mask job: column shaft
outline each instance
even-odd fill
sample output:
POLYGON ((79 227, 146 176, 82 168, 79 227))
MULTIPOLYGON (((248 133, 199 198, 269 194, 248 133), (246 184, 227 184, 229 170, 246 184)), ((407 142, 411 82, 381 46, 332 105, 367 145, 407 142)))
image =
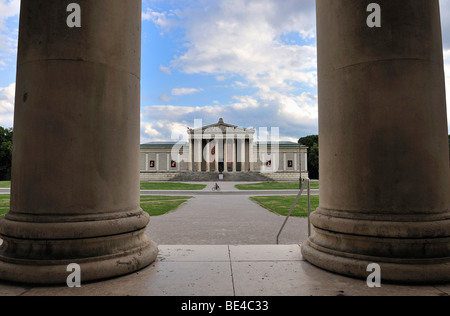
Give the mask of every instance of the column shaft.
POLYGON ((381 0, 377 2, 382 9, 382 28, 369 28, 366 24, 368 1, 352 0, 318 0, 317 6, 320 154, 320 208, 310 217, 316 232, 302 248, 305 259, 323 268, 361 278, 367 278, 366 266, 370 263, 378 263, 381 267, 382 279, 388 281, 416 283, 450 282, 450 178, 440 16, 438 1, 381 0))
POLYGON ((206 159, 206 171, 209 172, 211 171, 211 167, 210 169, 211 163, 211 150, 210 141, 208 140, 206 144, 205 161, 206 159))
POLYGON ((224 159, 223 157, 224 169, 224 173, 227 173, 228 171, 228 140, 225 136, 223 144, 224 151, 223 149, 223 155, 224 159))
POLYGON ((253 138, 250 138, 249 141, 249 145, 248 149, 249 153, 249 169, 251 172, 254 171, 254 165, 257 160, 255 160, 254 146, 254 142, 253 138))
POLYGON ((193 141, 191 137, 191 135, 189 135, 189 154, 188 167, 188 171, 193 171, 193 154, 194 150, 193 145, 193 141))
POLYGON ((219 172, 219 141, 216 137, 214 141, 215 143, 215 172, 219 172))
POLYGON ((233 144, 232 145, 232 171, 235 172, 236 172, 237 168, 237 162, 236 147, 237 149, 236 141, 237 141, 236 139, 232 139, 233 144))
POLYGON ((18 282, 46 284, 66 283, 68 263, 78 263, 81 267, 82 282, 130 273, 148 265, 156 258, 157 246, 143 234, 150 219, 141 209, 139 196, 140 84, 141 1, 78 0, 82 14, 82 28, 71 28, 66 26, 67 2, 52 0, 22 0, 21 7, 15 109, 14 146, 10 212, 0 221, 0 234, 4 242, 0 249, 0 279, 18 282))

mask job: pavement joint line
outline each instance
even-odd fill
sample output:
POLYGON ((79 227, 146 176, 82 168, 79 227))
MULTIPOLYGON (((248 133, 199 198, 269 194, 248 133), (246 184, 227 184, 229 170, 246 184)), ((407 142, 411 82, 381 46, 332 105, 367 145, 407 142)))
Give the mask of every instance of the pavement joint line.
POLYGON ((231 252, 230 245, 227 245, 229 260, 231 276, 232 287, 233 291, 233 296, 236 296, 235 286, 234 281, 234 277, 232 263, 233 263, 231 257, 231 252))

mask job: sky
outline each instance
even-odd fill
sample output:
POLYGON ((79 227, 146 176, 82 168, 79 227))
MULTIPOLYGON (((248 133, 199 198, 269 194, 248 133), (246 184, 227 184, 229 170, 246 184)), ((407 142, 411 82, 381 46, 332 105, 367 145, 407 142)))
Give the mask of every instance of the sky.
MULTIPOLYGON (((281 140, 297 141, 301 137, 318 133, 317 80, 316 36, 315 25, 315 0, 143 0, 142 25, 141 121, 141 143, 172 140, 173 135, 185 134, 187 127, 194 127, 195 119, 201 119, 204 125, 215 124, 221 117, 227 123, 243 127, 264 128, 278 128, 281 140)), ((20 0, 0 0, 0 126, 12 127, 13 121, 18 27, 20 0)), ((450 0, 440 0, 441 6, 448 110, 450 105, 450 0)), ((450 125, 450 109, 447 116, 450 125)))

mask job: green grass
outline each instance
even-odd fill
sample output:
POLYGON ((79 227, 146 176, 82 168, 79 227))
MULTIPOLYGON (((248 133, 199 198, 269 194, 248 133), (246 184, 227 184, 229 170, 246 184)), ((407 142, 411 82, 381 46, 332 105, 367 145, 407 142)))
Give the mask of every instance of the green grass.
MULTIPOLYGON (((151 216, 158 216, 174 210, 187 201, 192 197, 185 197, 157 196, 141 196, 141 208, 151 216)), ((4 217, 7 212, 9 212, 10 206, 10 195, 0 195, 0 218, 4 217)))
POLYGON ((7 212, 9 212, 10 206, 10 195, 0 195, 0 218, 4 217, 7 212))
POLYGON ((203 190, 206 186, 207 185, 201 184, 195 184, 168 182, 141 182, 141 186, 140 186, 142 190, 203 190))
POLYGON ((159 216, 175 210, 184 203, 193 197, 168 196, 141 196, 141 208, 151 216, 159 216))
MULTIPOLYGON (((287 216, 294 202, 295 202, 296 196, 260 196, 256 197, 251 197, 251 199, 263 207, 270 211, 283 216, 287 216)), ((307 196, 301 196, 299 201, 296 206, 291 216, 300 217, 307 217, 307 196)), ((319 206, 319 196, 311 196, 311 213, 319 206)))
POLYGON ((10 188, 11 184, 11 181, 0 181, 0 188, 10 188))
MULTIPOLYGON (((299 189, 299 182, 262 182, 264 183, 246 184, 239 184, 235 186, 237 189, 242 190, 278 190, 295 189, 299 189)), ((317 181, 312 181, 311 184, 311 189, 319 189, 319 182, 317 181)))

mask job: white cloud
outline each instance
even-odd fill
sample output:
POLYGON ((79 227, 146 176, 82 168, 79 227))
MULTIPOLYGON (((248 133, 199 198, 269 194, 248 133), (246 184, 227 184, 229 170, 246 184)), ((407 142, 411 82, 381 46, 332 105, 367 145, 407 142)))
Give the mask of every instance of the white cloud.
MULTIPOLYGON (((317 85, 316 64, 316 49, 312 40, 315 36, 315 0, 284 0, 281 6, 279 0, 221 0, 215 1, 195 0, 185 9, 181 9, 169 19, 168 12, 160 12, 169 20, 166 24, 180 27, 185 35, 181 52, 171 60, 171 68, 187 74, 204 74, 214 76, 215 81, 223 81, 227 79, 236 79, 228 88, 240 89, 232 92, 229 104, 221 105, 211 100, 211 105, 203 107, 166 108, 164 112, 155 107, 148 107, 147 111, 153 113, 147 117, 156 122, 160 114, 166 119, 191 122, 198 117, 205 121, 216 122, 220 116, 226 118, 229 123, 244 126, 252 122, 262 126, 283 126, 281 133, 300 137, 302 132, 317 133, 317 101, 315 97, 305 98, 304 91, 314 91, 317 85), (252 90, 253 95, 249 95, 248 89, 252 90), (236 95, 238 91, 245 95, 236 95)), ((182 95, 198 92, 194 89, 173 90, 172 95, 182 95)))
MULTIPOLYGON (((141 139, 147 141, 170 141, 174 126, 193 126, 195 119, 202 119, 205 125, 216 123, 220 117, 224 118, 225 122, 243 127, 278 127, 283 140, 297 139, 301 136, 314 133, 318 122, 316 105, 317 97, 310 93, 304 93, 298 96, 288 96, 281 93, 270 92, 266 95, 260 95, 256 97, 247 95, 243 96, 234 96, 231 103, 223 105, 213 100, 211 105, 199 107, 187 106, 159 105, 143 107, 142 113, 143 127, 149 125, 160 133, 158 134, 151 130, 141 130, 141 139)), ((186 132, 185 128, 182 132, 186 132)))
POLYGON ((278 0, 223 0, 209 4, 204 4, 208 7, 195 10, 191 9, 184 25, 186 29, 187 50, 172 61, 172 66, 190 74, 204 73, 218 76, 228 73, 236 74, 244 78, 253 86, 263 90, 278 89, 289 89, 293 82, 304 84, 312 87, 316 85, 315 73, 316 63, 316 51, 313 45, 285 44, 282 36, 292 35, 298 38, 308 39, 314 37, 315 18, 314 1, 310 0, 303 1, 291 0, 285 0, 281 6, 278 0))
POLYGON ((220 81, 218 82, 222 81, 225 81, 226 79, 226 77, 221 75, 215 77, 216 81, 220 81))
POLYGON ((161 64, 159 69, 164 73, 168 75, 171 75, 172 73, 171 69, 168 67, 166 67, 162 65, 161 64))
POLYGON ((165 102, 169 102, 171 99, 168 95, 164 94, 162 94, 158 96, 158 99, 161 101, 165 102))
POLYGON ((18 28, 9 28, 6 23, 9 18, 14 17, 19 15, 20 7, 20 0, 0 0, 0 52, 4 54, 10 54, 15 53, 17 46, 17 40, 18 28))
POLYGON ((171 93, 175 96, 179 96, 195 94, 196 93, 204 91, 202 90, 204 89, 188 88, 174 88, 171 93))
POLYGON ((0 88, 0 126, 7 127, 13 127, 14 110, 15 88, 15 83, 11 83, 8 87, 0 88))
POLYGON ((168 18, 171 16, 164 12, 156 12, 149 8, 148 7, 146 11, 142 13, 142 20, 145 21, 150 21, 162 28, 166 28, 170 26, 170 21, 168 18))

